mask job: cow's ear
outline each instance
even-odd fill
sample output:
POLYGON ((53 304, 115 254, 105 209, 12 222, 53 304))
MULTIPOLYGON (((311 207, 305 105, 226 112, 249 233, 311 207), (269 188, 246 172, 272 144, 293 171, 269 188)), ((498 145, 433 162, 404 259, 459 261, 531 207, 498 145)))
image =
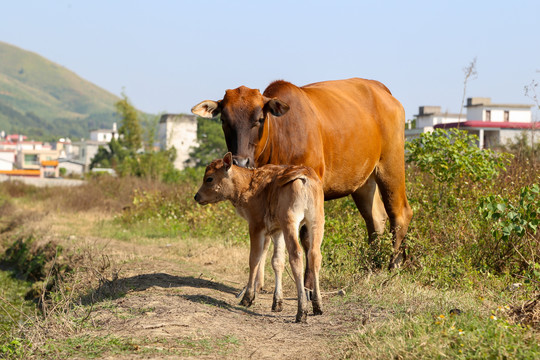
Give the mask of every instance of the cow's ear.
POLYGON ((228 171, 232 165, 233 161, 232 154, 231 152, 228 152, 224 155, 223 160, 224 166, 226 171, 228 171))
POLYGON ((278 117, 283 115, 288 112, 290 108, 289 105, 282 101, 276 98, 273 98, 266 101, 265 106, 265 110, 268 111, 274 116, 278 117))
POLYGON ((204 118, 212 118, 218 115, 221 111, 220 106, 220 102, 218 102, 210 100, 206 100, 196 105, 191 109, 192 113, 193 113, 200 116, 204 118))

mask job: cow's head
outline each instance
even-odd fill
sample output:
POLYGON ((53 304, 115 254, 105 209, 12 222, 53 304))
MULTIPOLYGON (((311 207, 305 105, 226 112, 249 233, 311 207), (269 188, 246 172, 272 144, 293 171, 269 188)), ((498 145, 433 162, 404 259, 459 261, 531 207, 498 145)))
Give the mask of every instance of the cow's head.
POLYGON ((244 167, 255 167, 255 151, 263 135, 264 125, 268 118, 269 114, 276 116, 282 116, 289 110, 289 106, 282 101, 276 98, 268 98, 261 94, 259 90, 242 86, 233 90, 227 90, 223 99, 219 101, 206 100, 193 107, 191 111, 195 114, 207 118, 211 118, 221 114, 221 120, 227 146, 228 150, 233 154, 233 158, 234 164, 244 167))
POLYGON ((196 194, 194 198, 199 204, 203 205, 220 202, 229 198, 234 194, 234 185, 231 178, 232 154, 228 152, 223 159, 215 160, 207 166, 203 179, 203 183, 196 194))

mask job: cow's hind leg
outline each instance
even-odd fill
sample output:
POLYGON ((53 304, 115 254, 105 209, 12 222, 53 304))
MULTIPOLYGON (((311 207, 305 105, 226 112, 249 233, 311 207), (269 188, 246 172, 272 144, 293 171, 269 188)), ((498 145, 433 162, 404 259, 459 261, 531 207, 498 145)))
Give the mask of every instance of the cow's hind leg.
POLYGON ((282 276, 285 264, 285 253, 284 255, 285 247, 284 239, 282 233, 278 233, 272 237, 274 244, 274 251, 272 259, 272 266, 274 271, 275 277, 275 287, 272 306, 272 311, 277 312, 281 312, 283 308, 282 276))
POLYGON ((365 184, 352 193, 352 197, 360 213, 365 220, 369 241, 373 241, 376 237, 384 232, 387 215, 385 210, 385 206, 380 195, 374 174, 372 174, 368 179, 365 184))
POLYGON ((324 196, 321 191, 320 195, 320 199, 315 199, 315 203, 320 201, 319 206, 314 206, 316 212, 313 215, 307 224, 309 230, 310 246, 306 256, 309 262, 309 270, 313 275, 313 291, 312 304, 314 315, 320 315, 323 313, 322 308, 322 299, 319 282, 319 275, 322 259, 321 251, 320 251, 323 238, 324 228, 324 209, 323 204, 324 200, 324 196))
POLYGON ((380 163, 376 172, 376 180, 379 187, 386 211, 389 217, 393 239, 393 254, 389 265, 389 269, 399 268, 406 259, 406 252, 404 246, 402 249, 402 244, 405 238, 413 213, 408 203, 405 188, 405 173, 403 153, 389 154, 385 161, 380 163))

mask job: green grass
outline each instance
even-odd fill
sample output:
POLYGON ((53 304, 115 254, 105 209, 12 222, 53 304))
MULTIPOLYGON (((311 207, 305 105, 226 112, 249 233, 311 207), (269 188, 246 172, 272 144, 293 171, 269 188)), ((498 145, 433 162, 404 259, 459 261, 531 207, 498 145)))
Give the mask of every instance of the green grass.
POLYGON ((195 357, 212 355, 213 356, 225 356, 230 353, 232 349, 238 346, 241 342, 234 336, 227 336, 220 338, 190 338, 192 337, 168 339, 167 338, 153 339, 137 339, 118 337, 111 335, 91 337, 93 336, 82 335, 70 338, 49 341, 43 348, 36 351, 35 356, 46 358, 60 358, 64 359, 77 357, 81 357, 87 359, 91 359, 121 355, 132 355, 137 354, 151 356, 172 356, 170 355, 195 357))
POLYGON ((14 272, 6 270, 0 270, 0 333, 8 331, 13 326, 13 322, 25 321, 25 314, 33 313, 34 307, 32 303, 24 300, 26 294, 31 288, 32 284, 28 281, 20 280, 14 277, 14 272))
POLYGON ((501 291, 494 293, 495 283, 483 289, 469 290, 442 290, 434 287, 418 286, 415 278, 405 273, 390 275, 384 272, 362 281, 351 295, 342 300, 338 300, 345 309, 353 305, 361 308, 362 324, 350 335, 343 338, 339 346, 342 350, 340 357, 347 358, 380 359, 429 359, 446 358, 479 359, 534 359, 540 356, 539 334, 528 327, 516 324, 509 317, 510 310, 509 295, 501 291))

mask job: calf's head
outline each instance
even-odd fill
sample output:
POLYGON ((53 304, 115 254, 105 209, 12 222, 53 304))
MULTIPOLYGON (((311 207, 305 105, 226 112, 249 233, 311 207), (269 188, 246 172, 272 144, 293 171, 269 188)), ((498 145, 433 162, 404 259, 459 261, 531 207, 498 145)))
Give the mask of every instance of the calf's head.
POLYGON ((232 154, 228 152, 223 159, 215 160, 207 166, 203 179, 203 183, 196 194, 194 198, 199 204, 204 205, 212 203, 216 203, 227 199, 232 196, 234 189, 234 185, 231 178, 232 154))
POLYGON ((282 101, 276 98, 268 98, 261 94, 259 90, 242 86, 236 89, 227 90, 223 99, 219 101, 206 100, 194 106, 191 110, 194 114, 207 118, 211 118, 220 115, 228 151, 232 153, 234 164, 243 167, 255 167, 255 152, 263 135, 264 125, 268 119, 268 115, 278 116, 282 116, 289 110, 289 106, 282 101))

